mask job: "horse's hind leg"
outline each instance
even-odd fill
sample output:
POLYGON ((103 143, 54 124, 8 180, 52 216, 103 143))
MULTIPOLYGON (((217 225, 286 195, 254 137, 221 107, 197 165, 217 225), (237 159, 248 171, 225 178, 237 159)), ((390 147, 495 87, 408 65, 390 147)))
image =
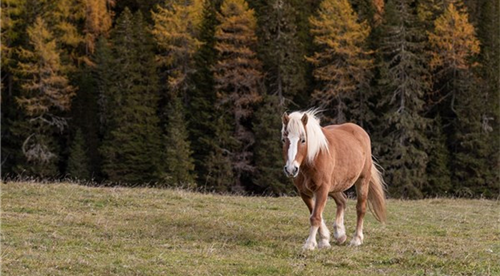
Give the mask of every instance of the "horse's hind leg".
POLYGON ((363 220, 366 212, 367 200, 369 188, 369 183, 370 177, 363 177, 358 179, 355 185, 357 196, 357 203, 356 207, 357 211, 357 221, 356 230, 353 238, 349 245, 358 246, 362 244, 364 239, 363 232, 363 220))
POLYGON ((335 200, 337 208, 336 214, 336 218, 333 226, 334 228, 334 237, 336 240, 338 244, 343 244, 347 238, 345 230, 344 221, 344 210, 345 212, 347 198, 343 192, 339 192, 337 193, 333 193, 329 195, 335 200))

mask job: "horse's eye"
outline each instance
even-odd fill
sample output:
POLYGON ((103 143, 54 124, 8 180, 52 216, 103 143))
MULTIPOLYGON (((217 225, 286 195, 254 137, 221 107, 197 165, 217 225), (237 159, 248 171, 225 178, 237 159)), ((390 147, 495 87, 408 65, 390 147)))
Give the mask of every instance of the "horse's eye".
POLYGON ((303 144, 305 144, 306 140, 304 139, 302 139, 301 142, 303 144))
POLYGON ((285 138, 283 138, 281 139, 282 143, 285 143, 285 138))

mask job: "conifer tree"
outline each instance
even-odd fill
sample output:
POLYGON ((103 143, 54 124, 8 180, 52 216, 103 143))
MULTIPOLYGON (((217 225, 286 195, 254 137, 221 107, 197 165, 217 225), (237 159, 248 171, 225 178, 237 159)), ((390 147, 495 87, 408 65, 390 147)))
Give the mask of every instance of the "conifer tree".
POLYGON ((206 189, 221 192, 226 192, 231 191, 238 192, 242 192, 241 187, 235 187, 235 183, 237 182, 233 167, 233 155, 232 150, 238 145, 238 141, 233 137, 231 128, 230 127, 230 123, 222 110, 218 109, 215 114, 215 120, 214 139, 210 145, 211 149, 212 149, 207 158, 207 169, 206 182, 203 184, 206 189))
POLYGON ((174 97, 168 106, 168 111, 170 114, 168 124, 168 134, 166 139, 166 162, 168 167, 167 171, 170 179, 170 183, 177 186, 190 187, 194 187, 195 182, 193 175, 194 166, 187 132, 185 120, 183 116, 184 112, 180 97, 174 97))
POLYGON ((190 79, 195 70, 193 58, 202 43, 197 38, 202 16, 203 1, 196 0, 191 2, 173 3, 171 8, 158 7, 158 13, 153 13, 152 17, 155 22, 152 32, 161 51, 158 61, 167 68, 167 82, 168 94, 167 98, 170 102, 167 109, 168 124, 167 129, 167 156, 168 170, 173 182, 177 185, 194 184, 194 179, 192 175, 194 167, 189 142, 186 142, 187 134, 184 111, 181 100, 186 98, 193 85, 190 79))
POLYGON ((442 119, 438 114, 429 124, 428 132, 427 136, 430 144, 427 150, 428 157, 427 170, 427 180, 424 184, 422 191, 425 196, 440 196, 449 195, 452 191, 451 174, 450 167, 451 159, 449 150, 447 146, 447 137, 443 130, 442 119))
POLYGON ((286 100, 291 101, 296 94, 305 89, 306 83, 305 77, 306 69, 306 65, 303 58, 305 51, 304 46, 300 44, 297 27, 295 23, 297 20, 297 13, 289 1, 281 0, 275 0, 271 1, 267 1, 258 13, 259 25, 260 30, 259 35, 261 39, 259 52, 264 65, 264 69, 266 73, 266 85, 268 93, 277 95, 281 106, 287 106, 286 100))
POLYGON ((148 35, 141 13, 136 13, 133 17, 130 10, 126 9, 117 20, 117 25, 112 33, 113 53, 112 59, 113 67, 113 72, 106 74, 113 78, 105 81, 106 85, 102 91, 106 100, 106 110, 107 114, 106 131, 100 151, 103 157, 103 171, 110 181, 134 184, 161 180, 165 166, 162 164, 161 135, 157 113, 158 97, 157 78, 151 39, 148 35))
POLYGON ((70 148, 69 156, 66 174, 72 178, 79 180, 90 180, 91 178, 90 167, 88 155, 87 148, 83 135, 80 129, 78 129, 72 142, 70 148))
POLYGON ((186 118, 189 123, 189 133, 195 168, 199 185, 206 187, 208 183, 214 183, 206 178, 210 176, 209 171, 213 172, 215 168, 209 168, 212 163, 212 153, 218 150, 215 133, 217 128, 216 96, 214 79, 212 69, 216 62, 217 53, 215 49, 215 26, 217 25, 216 12, 220 6, 221 0, 215 1, 205 1, 199 33, 199 38, 202 45, 194 56, 194 71, 192 77, 193 83, 196 84, 187 96, 186 118))
POLYGON ((482 65, 478 70, 483 80, 481 84, 481 88, 484 92, 485 102, 486 105, 482 107, 483 113, 481 116, 483 134, 486 135, 487 145, 489 145, 486 160, 492 160, 488 165, 489 175, 486 175, 486 183, 488 183, 492 191, 500 191, 500 129, 499 125, 500 119, 500 103, 499 99, 500 83, 500 47, 500 11, 500 3, 497 1, 485 1, 481 9, 482 10, 478 26, 478 38, 480 41, 481 49, 479 60, 482 65))
POLYGON ((68 110, 71 104, 71 99, 75 94, 75 88, 69 84, 65 67, 60 58, 61 52, 58 48, 52 34, 48 29, 43 19, 38 17, 33 26, 29 27, 27 31, 30 45, 29 49, 21 48, 18 54, 21 59, 17 66, 17 76, 21 84, 21 95, 16 100, 26 119, 18 122, 15 132, 23 140, 22 151, 28 163, 23 169, 32 171, 35 175, 44 176, 53 176, 57 173, 56 164, 59 154, 57 150, 57 144, 52 135, 55 131, 62 131, 68 124, 62 112, 68 110))
POLYGON ((107 36, 112 26, 114 13, 113 13, 112 9, 115 5, 115 0, 88 0, 84 2, 86 3, 85 26, 84 28, 86 51, 89 55, 95 52, 95 44, 97 40, 100 36, 107 36))
POLYGON ((228 149, 231 156, 232 166, 236 181, 233 190, 244 190, 243 178, 245 174, 253 172, 255 169, 252 163, 252 148, 255 138, 250 125, 255 104, 261 100, 261 84, 262 80, 261 63, 257 58, 255 51, 257 40, 256 33, 256 19, 253 11, 244 0, 227 0, 222 3, 221 12, 218 17, 219 23, 215 31, 216 43, 215 47, 219 54, 217 63, 214 67, 215 87, 219 97, 218 104, 220 108, 227 111, 225 115, 231 118, 228 122, 233 126, 232 135, 238 143, 235 147, 228 149))
POLYGON ((267 193, 276 195, 291 194, 295 189, 293 184, 285 176, 282 169, 284 163, 282 153, 282 145, 280 141, 281 133, 281 117, 278 115, 285 111, 280 105, 279 97, 276 95, 269 95, 263 98, 263 104, 256 113, 253 127, 256 137, 255 152, 255 163, 257 171, 255 175, 255 184, 267 193))
POLYGON ((383 159, 383 166, 387 173, 387 179, 392 195, 415 198, 422 197, 422 189, 427 181, 426 177, 427 155, 426 151, 428 144, 426 137, 426 128, 429 121, 423 117, 424 105, 424 93, 429 89, 428 74, 424 66, 425 62, 423 53, 425 40, 425 33, 419 26, 416 15, 416 11, 412 8, 414 0, 390 0, 387 6, 385 23, 382 41, 383 66, 388 67, 384 70, 380 70, 381 74, 380 78, 382 94, 379 106, 386 106, 381 110, 385 110, 384 121, 380 126, 383 134, 383 149, 380 155, 383 159))
POLYGON ((314 42, 318 49, 312 56, 305 58, 316 67, 313 72, 314 76, 320 83, 320 89, 315 90, 313 97, 316 103, 323 109, 335 108, 335 123, 346 122, 346 101, 356 98, 356 93, 364 93, 359 89, 369 83, 369 73, 372 66, 372 59, 368 56, 369 52, 364 49, 366 40, 370 32, 370 28, 366 22, 358 23, 357 16, 347 0, 325 0, 321 3, 317 16, 309 18, 312 27, 311 32, 314 36, 314 42))

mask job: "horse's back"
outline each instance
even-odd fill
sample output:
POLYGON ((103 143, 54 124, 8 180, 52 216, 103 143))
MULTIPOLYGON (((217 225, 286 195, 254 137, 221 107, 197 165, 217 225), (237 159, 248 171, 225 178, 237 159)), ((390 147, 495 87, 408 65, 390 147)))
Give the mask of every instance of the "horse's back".
POLYGON ((343 123, 345 124, 333 125, 329 125, 324 127, 325 135, 331 139, 335 139, 343 142, 351 144, 353 142, 358 142, 362 148, 371 148, 370 138, 364 129, 358 125, 353 123, 343 123))

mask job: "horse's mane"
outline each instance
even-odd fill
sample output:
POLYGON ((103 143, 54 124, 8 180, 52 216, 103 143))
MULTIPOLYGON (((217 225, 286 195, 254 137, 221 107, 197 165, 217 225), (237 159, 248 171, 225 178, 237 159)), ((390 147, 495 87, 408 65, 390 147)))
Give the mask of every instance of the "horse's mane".
POLYGON ((308 150, 306 158, 306 162, 312 164, 317 155, 322 151, 328 152, 329 151, 327 139, 322 131, 319 118, 316 116, 320 111, 317 109, 310 109, 306 111, 298 111, 294 112, 289 115, 289 122, 287 127, 287 131, 296 135, 300 136, 307 133, 307 137, 306 141, 308 150), (304 129, 304 124, 300 121, 304 114, 307 114, 308 120, 306 125, 306 129, 304 129))

